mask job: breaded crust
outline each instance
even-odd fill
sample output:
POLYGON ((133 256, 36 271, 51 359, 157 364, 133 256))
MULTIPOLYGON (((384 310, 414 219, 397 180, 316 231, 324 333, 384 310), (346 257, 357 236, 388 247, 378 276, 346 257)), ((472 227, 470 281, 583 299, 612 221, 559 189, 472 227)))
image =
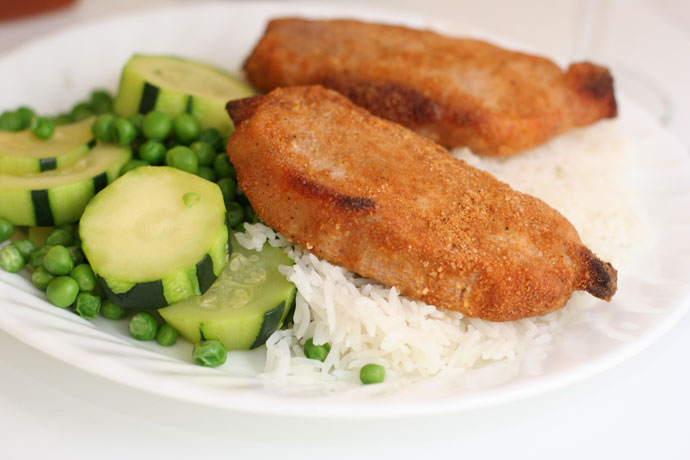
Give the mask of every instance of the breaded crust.
POLYGON ((492 176, 454 158, 441 146, 399 125, 372 115, 337 93, 318 86, 275 89, 270 94, 228 103, 227 109, 236 127, 226 147, 237 172, 239 184, 262 220, 293 241, 325 259, 390 286, 397 286, 404 295, 472 316, 500 322, 548 313, 564 305, 574 290, 585 290, 608 301, 616 290, 616 270, 598 259, 582 244, 574 227, 562 216, 539 199, 515 191, 492 176))
POLYGON ((617 110, 612 78, 607 69, 587 62, 573 64, 564 72, 550 60, 504 49, 482 41, 446 37, 430 31, 348 20, 309 20, 293 18, 271 20, 264 34, 244 64, 248 78, 262 92, 283 86, 319 84, 334 89, 376 115, 401 124, 449 148, 466 146, 478 153, 495 156, 510 155, 538 145, 567 130, 616 116, 617 110))

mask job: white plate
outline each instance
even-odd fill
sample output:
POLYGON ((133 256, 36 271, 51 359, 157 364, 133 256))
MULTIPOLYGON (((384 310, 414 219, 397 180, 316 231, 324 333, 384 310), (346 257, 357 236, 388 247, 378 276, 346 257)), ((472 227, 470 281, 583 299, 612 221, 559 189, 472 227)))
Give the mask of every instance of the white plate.
MULTIPOLYGON (((296 388, 256 378, 262 367, 262 351, 232 354, 223 369, 208 369, 189 364, 190 344, 179 343, 170 350, 129 338, 126 322, 85 321, 72 313, 49 305, 27 278, 0 272, 0 327, 18 339, 86 371, 147 391, 174 398, 225 408, 260 413, 332 417, 371 417, 428 414, 467 409, 497 404, 551 390, 601 372, 642 350, 669 329, 690 307, 690 217, 686 212, 690 207, 690 160, 678 142, 642 111, 624 99, 621 105, 621 125, 633 145, 641 204, 651 223, 654 237, 633 266, 620 272, 620 290, 608 308, 597 309, 598 320, 613 325, 635 325, 624 340, 616 340, 602 334, 592 334, 588 349, 575 359, 563 360, 556 348, 539 377, 521 377, 495 387, 470 391, 460 389, 450 380, 424 382, 388 395, 373 395, 361 390, 333 391, 317 387, 296 388)), ((459 35, 468 33, 468 29, 370 9, 312 4, 254 2, 250 3, 219 3, 171 8, 86 25, 36 41, 0 59, 0 99, 4 109, 27 104, 47 113, 65 110, 98 86, 115 90, 122 65, 133 52, 168 53, 208 60, 228 69, 238 69, 271 16, 294 14, 306 16, 346 16, 429 27, 459 35)))

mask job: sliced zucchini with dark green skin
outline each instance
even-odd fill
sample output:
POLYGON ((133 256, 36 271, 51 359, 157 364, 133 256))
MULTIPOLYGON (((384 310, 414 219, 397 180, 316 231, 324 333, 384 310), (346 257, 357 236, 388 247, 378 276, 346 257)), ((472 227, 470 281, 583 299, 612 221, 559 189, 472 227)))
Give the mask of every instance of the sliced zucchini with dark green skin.
POLYGON ((122 166, 132 157, 131 149, 107 144, 98 144, 82 159, 66 168, 31 174, 18 175, 0 174, 0 216, 5 217, 16 225, 41 226, 53 226, 77 221, 91 198, 108 184, 116 179, 122 166))
POLYGON ((226 267, 208 292, 201 296, 191 297, 183 301, 159 310, 160 315, 183 336, 192 343, 197 343, 201 338, 221 340, 228 350, 244 350, 253 349, 263 345, 269 336, 281 326, 292 306, 297 288, 277 269, 281 265, 292 265, 293 261, 282 250, 266 244, 260 252, 242 248, 233 236, 231 239, 233 252, 226 267))
POLYGON ((233 131, 233 125, 225 110, 226 103, 231 100, 250 96, 256 94, 249 85, 235 77, 207 64, 169 56, 135 55, 128 61, 123 70, 117 96, 114 103, 114 111, 121 116, 129 116, 135 113, 147 113, 153 110, 161 111, 173 117, 185 112, 193 115, 200 123, 202 128, 218 128, 224 135, 233 131))
POLYGON ((93 270, 101 287, 110 300, 123 307, 138 308, 160 308, 206 291, 221 272, 226 263, 229 232, 226 224, 225 207, 222 194, 218 186, 197 176, 174 168, 146 166, 134 169, 115 181, 93 198, 85 210, 79 226, 83 251, 93 270))
POLYGON ((85 156, 96 144, 91 128, 93 121, 92 117, 75 123, 57 126, 53 135, 48 140, 41 139, 32 134, 30 130, 26 130, 18 132, 0 131, 0 171, 4 174, 20 174, 35 173, 57 169, 63 169, 75 163, 85 156))

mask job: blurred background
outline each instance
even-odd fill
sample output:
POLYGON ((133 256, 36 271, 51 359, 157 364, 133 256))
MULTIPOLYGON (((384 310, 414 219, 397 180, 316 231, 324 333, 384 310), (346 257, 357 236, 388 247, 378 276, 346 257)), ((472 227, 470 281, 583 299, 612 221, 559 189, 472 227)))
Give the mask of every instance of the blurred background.
MULTIPOLYGON (((632 98, 672 131, 685 147, 690 150, 690 62, 690 0, 523 0, 518 2, 507 0, 394 0, 321 0, 321 3, 357 3, 371 7, 391 8, 442 20, 446 24, 457 24, 461 30, 476 29, 514 42, 519 45, 563 62, 586 59, 605 65, 613 71, 618 90, 632 98)), ((0 0, 0 54, 8 52, 35 38, 66 27, 114 15, 183 3, 198 2, 203 0, 24 0, 0 0)))
MULTIPOLYGON (((588 59, 602 64, 612 69, 618 89, 647 109, 654 117, 671 130, 690 151, 690 58, 690 0, 525 0, 518 2, 507 0, 424 0, 321 0, 321 3, 359 3, 368 7, 391 8, 442 20, 448 23, 492 33, 547 56, 564 61, 588 59)), ((8 52, 35 38, 63 28, 109 16, 181 3, 197 2, 202 0, 27 0, 20 2, 13 0, 0 0, 0 54, 8 52)))

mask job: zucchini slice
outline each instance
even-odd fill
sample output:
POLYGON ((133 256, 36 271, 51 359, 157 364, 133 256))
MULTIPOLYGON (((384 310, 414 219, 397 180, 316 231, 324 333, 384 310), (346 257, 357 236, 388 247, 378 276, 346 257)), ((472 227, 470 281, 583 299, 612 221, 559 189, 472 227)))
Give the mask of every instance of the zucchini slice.
POLYGON ((85 156, 96 144, 91 128, 93 121, 93 116, 72 124, 57 126, 53 135, 50 139, 45 140, 37 138, 28 130, 17 132, 0 131, 0 171, 4 174, 17 174, 36 173, 51 170, 65 168, 75 163, 85 156))
POLYGON ((161 111, 172 117, 185 112, 192 114, 200 123, 202 128, 213 127, 228 135, 234 129, 225 109, 226 103, 230 100, 251 96, 255 93, 250 86, 237 78, 207 64, 169 56, 135 55, 128 61, 123 70, 117 96, 114 103, 114 111, 121 116, 129 116, 135 113, 147 113, 153 110, 161 111))
POLYGON ((41 226, 50 226, 76 222, 80 217, 90 199, 108 184, 116 179, 122 166, 131 158, 131 149, 107 144, 98 144, 82 159, 66 168, 37 173, 20 175, 0 174, 0 216, 5 217, 16 225, 41 226))
POLYGON ((129 171, 100 192, 87 206, 80 221, 80 233, 83 251, 96 275, 101 287, 110 300, 123 307, 138 308, 159 308, 194 295, 200 295, 208 289, 226 264, 229 231, 226 222, 225 206, 220 188, 215 184, 199 177, 174 168, 146 166, 129 171))
POLYGON ((201 338, 212 338, 220 340, 230 350, 244 350, 253 349, 263 345, 269 336, 280 327, 292 307, 296 291, 294 284, 290 282, 278 270, 278 265, 290 265, 294 263, 281 249, 265 244, 261 252, 246 249, 239 245, 233 235, 231 239, 232 255, 227 265, 219 277, 205 295, 188 298, 183 301, 159 310, 160 315, 189 341, 196 344, 201 338))

